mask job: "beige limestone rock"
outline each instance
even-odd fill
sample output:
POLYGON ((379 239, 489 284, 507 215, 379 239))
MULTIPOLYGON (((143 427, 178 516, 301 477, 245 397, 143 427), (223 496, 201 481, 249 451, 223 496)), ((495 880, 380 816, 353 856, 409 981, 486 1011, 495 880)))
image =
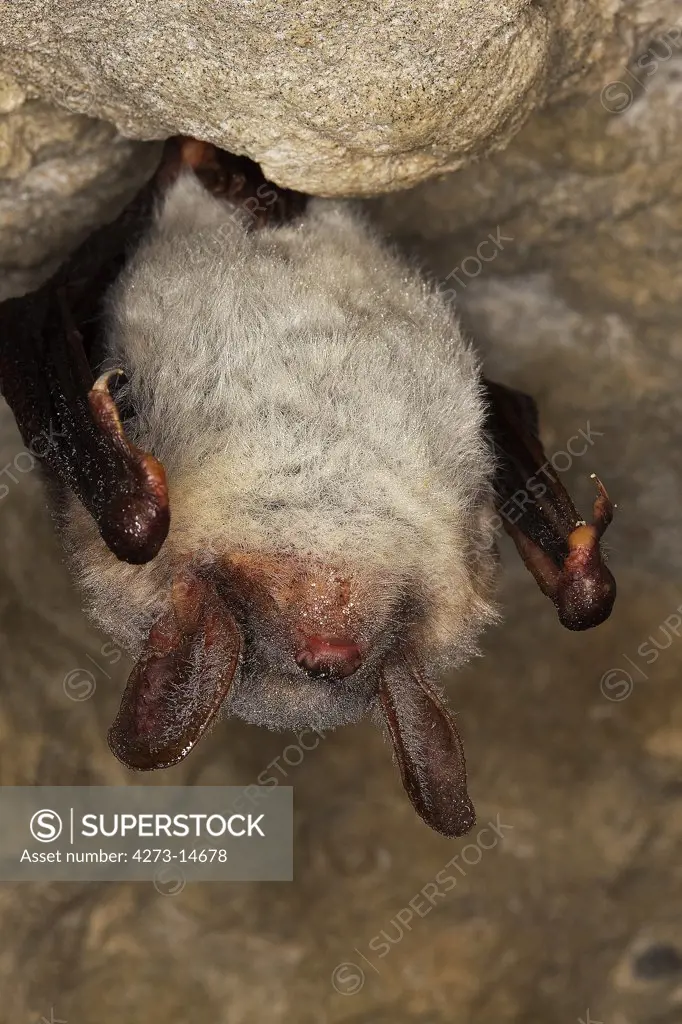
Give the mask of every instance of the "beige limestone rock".
POLYGON ((586 82, 607 82, 612 69, 624 65, 644 37, 673 18, 672 0, 391 0, 350 0, 342 5, 324 0, 255 0, 230 3, 129 0, 26 0, 4 3, 0 66, 56 104, 110 121, 129 137, 152 139, 179 133, 192 134, 258 160, 275 182, 319 194, 370 194, 411 185, 440 171, 455 169, 505 145, 537 107, 583 90, 586 82))
MULTIPOLYGON (((672 59, 661 66, 638 98, 611 88, 605 104, 628 101, 620 113, 601 106, 603 84, 629 81, 618 62, 622 47, 648 47, 649 17, 665 5, 611 2, 620 27, 600 58, 609 71, 564 77, 556 63, 554 107, 532 117, 507 151, 410 192, 368 204, 383 227, 442 279, 499 229, 513 238, 455 300, 493 375, 537 397, 547 450, 554 453, 582 428, 595 440, 566 471, 566 482, 584 510, 593 496, 588 474, 599 472, 619 506, 606 540, 620 593, 610 621, 586 634, 567 633, 506 541, 501 602, 507 620, 485 637, 485 653, 447 683, 465 741, 469 775, 481 826, 500 820, 513 829, 479 860, 463 851, 476 835, 453 843, 427 830, 406 801, 386 744, 370 723, 332 733, 281 779, 296 790, 296 880, 291 884, 189 885, 173 898, 141 884, 0 886, 0 1024, 47 1020, 137 1024, 254 1024, 534 1024, 679 1022, 682 894, 680 780, 682 638, 670 643, 650 665, 637 651, 680 607, 682 474, 680 397, 680 113, 678 72, 672 59), (395 920, 445 870, 457 883, 423 919, 417 911, 401 938, 395 920), (613 670, 630 672, 635 684, 625 700, 611 701, 600 683, 613 670), (357 988, 339 987, 339 965, 356 969, 357 988), (387 955, 376 954, 382 931, 392 939, 387 955)), ((19 474, 0 504, 0 752, 2 784, 140 784, 108 752, 106 738, 130 665, 82 619, 81 599, 67 578, 37 471, 19 474), (69 700, 68 679, 85 669, 96 684, 88 701, 69 700)), ((1 179, 0 257, 26 276, 87 228, 155 157, 155 147, 121 140, 110 126, 27 102, 11 89, 9 170, 30 159, 29 171, 1 179)), ((190 759, 152 780, 158 784, 247 784, 278 762, 294 737, 222 720, 190 759)), ((23 446, 6 407, 0 409, 0 465, 10 468, 23 446)), ((333 161, 320 159, 320 173, 333 174, 333 161)), ((175 6, 178 19, 196 6, 175 6)))
POLYGON ((19 293, 33 286, 55 268, 62 257, 96 224, 114 215, 150 175, 158 159, 160 144, 132 142, 121 137, 112 125, 54 107, 37 100, 22 101, 26 98, 14 81, 3 79, 0 83, 0 104, 5 110, 0 116, 0 299, 19 293))
MULTIPOLYGON (((624 90, 630 80, 623 69, 613 75, 613 90, 600 88, 586 97, 565 102, 535 115, 505 150, 481 162, 399 194, 378 197, 366 203, 371 215, 412 254, 419 254, 452 291, 452 299, 458 304, 477 277, 556 267, 563 291, 575 293, 579 300, 658 322, 679 321, 682 297, 682 27, 678 47, 667 58, 649 66, 650 73, 630 97, 624 90), (491 235, 499 240, 495 250, 484 242, 491 235)), ((660 37, 651 45, 664 55, 660 37)))

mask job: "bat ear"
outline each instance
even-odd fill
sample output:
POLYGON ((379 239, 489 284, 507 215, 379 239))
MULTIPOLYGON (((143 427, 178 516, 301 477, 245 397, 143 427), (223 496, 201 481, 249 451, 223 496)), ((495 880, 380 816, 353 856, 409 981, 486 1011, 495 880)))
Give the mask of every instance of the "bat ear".
POLYGON ((416 811, 432 829, 450 838, 467 834, 475 824, 475 812, 467 791, 465 761, 461 741, 450 713, 414 667, 406 664, 389 666, 382 675, 380 691, 380 704, 392 743, 404 787, 416 811))
POLYGON ((128 681, 119 712, 109 732, 109 744, 116 757, 128 767, 141 771, 169 767, 186 757, 209 726, 225 700, 240 663, 242 645, 240 632, 233 617, 212 583, 188 573, 177 578, 173 585, 171 606, 153 626, 142 654, 128 681))

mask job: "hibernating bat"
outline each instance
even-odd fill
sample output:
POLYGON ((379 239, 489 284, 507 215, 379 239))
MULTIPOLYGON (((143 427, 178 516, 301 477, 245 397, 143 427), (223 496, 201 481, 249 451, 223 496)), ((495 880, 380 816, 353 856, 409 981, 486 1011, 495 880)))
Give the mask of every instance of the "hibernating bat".
POLYGON ((58 497, 64 543, 94 619, 137 659, 108 739, 114 754, 132 769, 163 768, 185 758, 220 710, 273 729, 331 728, 372 714, 389 734, 405 789, 421 818, 446 837, 464 834, 474 823, 460 738, 437 684, 441 674, 471 657, 483 628, 495 620, 497 510, 513 502, 518 514, 501 518, 531 571, 569 629, 588 628, 609 616, 616 584, 602 561, 598 540, 611 518, 611 505, 600 483, 593 524, 584 524, 541 450, 534 403, 525 395, 483 379, 478 359, 439 293, 375 234, 350 202, 306 198, 266 182, 256 165, 190 139, 169 140, 157 174, 115 222, 95 232, 42 288, 0 307, 0 383, 27 443, 41 456, 58 497), (542 485, 529 485, 543 465, 542 485))

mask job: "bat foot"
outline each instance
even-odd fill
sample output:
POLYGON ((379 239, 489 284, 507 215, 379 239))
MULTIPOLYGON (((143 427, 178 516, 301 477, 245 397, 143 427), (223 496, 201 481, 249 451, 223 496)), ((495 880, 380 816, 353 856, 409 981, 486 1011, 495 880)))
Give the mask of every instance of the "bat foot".
POLYGON ((154 181, 161 193, 167 190, 183 170, 191 170, 207 191, 214 196, 237 206, 245 212, 249 227, 285 223, 299 216, 307 205, 307 195, 270 183, 264 176, 260 166, 249 158, 228 153, 210 143, 185 136, 176 136, 167 140, 162 160, 154 181))

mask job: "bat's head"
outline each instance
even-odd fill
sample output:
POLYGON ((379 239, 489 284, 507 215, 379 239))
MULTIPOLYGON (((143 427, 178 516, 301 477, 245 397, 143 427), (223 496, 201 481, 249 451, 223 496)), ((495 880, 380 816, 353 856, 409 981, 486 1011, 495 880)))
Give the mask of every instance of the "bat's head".
POLYGON ((484 436, 485 410, 477 361, 443 303, 338 204, 315 204, 304 226, 248 233, 221 218, 221 208, 189 210, 199 199, 195 186, 182 181, 169 196, 158 230, 133 258, 110 300, 112 355, 127 374, 128 436, 165 466, 170 507, 170 531, 158 555, 144 566, 122 563, 107 548, 86 512, 73 500, 64 517, 67 545, 96 619, 136 660, 110 740, 114 753, 132 768, 167 767, 186 756, 220 710, 271 728, 330 728, 374 713, 390 734, 406 789, 420 814, 445 835, 461 834, 473 824, 459 739, 432 681, 473 654, 481 629, 496 617, 491 601, 496 564, 492 531, 492 456, 484 436), (201 219, 221 229, 222 259, 195 237, 201 219))
POLYGON ((465 831, 475 820, 464 786, 464 764, 454 723, 432 687, 439 674, 473 655, 481 628, 495 618, 491 599, 496 567, 486 471, 482 472, 469 507, 455 504, 456 487, 444 480, 425 487, 420 480, 401 478, 377 495, 377 467, 366 472, 344 466, 334 484, 337 497, 324 499, 311 476, 306 501, 292 487, 284 466, 270 466, 269 480, 239 494, 239 452, 169 473, 171 529, 160 554, 148 565, 130 566, 113 557, 75 501, 66 522, 71 550, 96 618, 137 660, 110 736, 111 748, 124 763, 138 769, 166 767, 185 757, 220 712, 275 729, 332 728, 372 714, 388 726, 406 786, 420 814, 446 834, 465 831), (355 496, 344 501, 338 489, 357 473, 355 496))
MULTIPOLYGON (((216 496, 195 487, 192 499, 175 501, 171 476, 171 507, 176 510, 167 542, 152 564, 134 567, 117 561, 92 534, 87 545, 72 516, 67 529, 78 536, 79 551, 71 554, 78 563, 98 620, 138 658, 109 738, 117 757, 134 769, 167 767, 186 756, 219 712, 274 729, 332 728, 372 713, 388 726, 407 788, 419 812, 434 826, 447 833, 465 831, 475 820, 464 787, 464 761, 452 719, 431 686, 434 677, 473 654, 479 630, 495 616, 490 603, 494 564, 486 506, 471 511, 470 535, 454 529, 451 515, 439 524, 437 510, 420 532, 403 524, 388 525, 401 508, 382 510, 388 521, 375 525, 352 523, 353 510, 345 508, 339 541, 346 537, 347 549, 321 559, 312 554, 324 509, 312 506, 297 526, 306 532, 299 550, 215 546, 210 509, 216 496)), ((269 531, 275 530, 274 511, 281 515, 281 527, 290 533, 297 512, 287 506, 264 510, 269 531)))

